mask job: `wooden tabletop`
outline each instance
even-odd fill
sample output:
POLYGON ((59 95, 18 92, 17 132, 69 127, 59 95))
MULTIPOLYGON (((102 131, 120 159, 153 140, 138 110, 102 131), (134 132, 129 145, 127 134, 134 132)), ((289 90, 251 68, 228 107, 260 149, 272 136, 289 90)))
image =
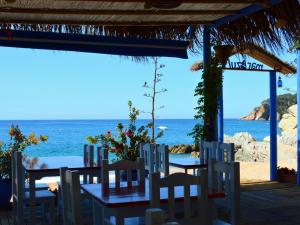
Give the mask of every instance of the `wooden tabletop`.
POLYGON ((169 165, 172 166, 184 169, 189 169, 206 168, 207 166, 207 164, 201 164, 199 158, 174 158, 169 160, 169 165))
POLYGON ((81 170, 87 168, 92 168, 84 166, 83 157, 77 156, 58 156, 56 157, 46 157, 30 158, 31 162, 35 162, 29 164, 25 162, 23 162, 23 166, 25 167, 26 171, 34 172, 35 171, 39 171, 43 170, 44 171, 57 170, 62 167, 67 167, 75 170, 77 169, 81 170), (37 160, 36 161, 36 162, 33 161, 37 160))
MULTIPOLYGON (((117 188, 113 187, 114 184, 110 184, 111 186, 109 190, 109 194, 104 191, 102 184, 89 184, 81 185, 82 189, 90 195, 94 199, 107 207, 113 208, 118 207, 139 206, 146 205, 150 205, 149 190, 149 181, 150 180, 146 179, 145 184, 138 186, 137 183, 131 187, 126 187, 127 182, 121 183, 121 188, 117 188)), ((184 192, 182 187, 175 187, 175 193, 176 201, 183 201, 184 192)), ((167 202, 168 196, 168 192, 167 188, 160 188, 161 203, 167 202)), ((216 193, 208 195, 210 199, 215 198, 224 198, 226 194, 222 193, 216 193)), ((192 185, 191 188, 191 193, 192 199, 197 197, 197 185, 192 185)))

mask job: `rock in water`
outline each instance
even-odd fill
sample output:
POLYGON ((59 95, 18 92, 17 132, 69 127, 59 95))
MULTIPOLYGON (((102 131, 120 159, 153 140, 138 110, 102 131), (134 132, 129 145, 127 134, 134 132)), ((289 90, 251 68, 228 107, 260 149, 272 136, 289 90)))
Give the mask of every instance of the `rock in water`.
POLYGON ((246 132, 242 132, 234 134, 234 136, 227 136, 227 134, 224 138, 224 142, 229 143, 234 143, 235 147, 235 160, 239 161, 254 162, 258 161, 259 162, 263 162, 268 160, 269 156, 269 144, 264 142, 257 142, 256 140, 250 133, 246 132))
POLYGON ((233 134, 235 135, 231 137, 231 142, 236 144, 239 145, 246 145, 252 142, 256 141, 256 140, 250 133, 246 132, 240 132, 235 134, 233 134))
POLYGON ((175 145, 171 147, 170 147, 169 151, 171 152, 169 153, 177 154, 181 154, 190 153, 196 150, 195 147, 196 146, 191 145, 187 145, 181 144, 183 145, 175 145))
POLYGON ((200 154, 200 152, 194 151, 192 152, 191 153, 191 157, 194 158, 199 158, 200 154))

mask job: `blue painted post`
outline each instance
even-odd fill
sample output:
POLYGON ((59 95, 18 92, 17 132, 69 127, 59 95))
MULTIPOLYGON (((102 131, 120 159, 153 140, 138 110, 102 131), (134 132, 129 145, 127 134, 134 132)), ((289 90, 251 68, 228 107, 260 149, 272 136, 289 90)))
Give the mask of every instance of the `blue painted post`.
POLYGON ((297 51, 297 108, 298 106, 297 113, 297 120, 298 124, 297 129, 297 173, 297 184, 300 185, 300 126, 299 128, 300 122, 300 48, 298 48, 297 51))
MULTIPOLYGON (((211 39, 210 41, 211 27, 206 25, 204 26, 203 35, 203 63, 204 69, 208 67, 210 62, 211 56, 211 39)), ((212 116, 208 115, 210 117, 209 119, 209 133, 214 135, 213 136, 209 138, 213 140, 207 140, 210 141, 216 141, 218 137, 216 136, 218 135, 217 130, 218 129, 217 125, 217 121, 214 121, 214 119, 212 119, 216 117, 211 117, 212 116)), ((213 135, 208 135, 211 136, 213 135)))
POLYGON ((210 32, 211 30, 209 26, 205 25, 204 27, 203 34, 203 62, 204 70, 209 64, 209 63, 211 56, 211 49, 210 36, 210 32))
POLYGON ((220 95, 218 99, 218 106, 219 104, 218 113, 218 142, 222 143, 224 140, 224 117, 223 100, 223 84, 220 88, 220 95))
POLYGON ((277 180, 277 94, 276 71, 271 71, 269 76, 270 88, 270 180, 273 181, 277 180))

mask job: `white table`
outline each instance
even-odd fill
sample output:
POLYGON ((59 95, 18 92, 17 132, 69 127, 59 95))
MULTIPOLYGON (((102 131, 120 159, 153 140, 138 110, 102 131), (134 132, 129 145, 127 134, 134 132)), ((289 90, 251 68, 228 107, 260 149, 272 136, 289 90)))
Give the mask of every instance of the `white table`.
POLYGON ((84 162, 83 157, 77 156, 59 156, 55 157, 41 157, 37 158, 36 157, 37 161, 34 165, 30 165, 26 163, 22 163, 28 175, 29 183, 29 193, 30 199, 29 198, 30 211, 30 224, 35 224, 35 217, 36 219, 35 210, 35 198, 36 180, 39 180, 45 177, 51 177, 60 176, 60 171, 58 170, 62 167, 67 167, 73 170, 89 170, 97 176, 99 172, 99 167, 88 167, 84 166, 84 162))

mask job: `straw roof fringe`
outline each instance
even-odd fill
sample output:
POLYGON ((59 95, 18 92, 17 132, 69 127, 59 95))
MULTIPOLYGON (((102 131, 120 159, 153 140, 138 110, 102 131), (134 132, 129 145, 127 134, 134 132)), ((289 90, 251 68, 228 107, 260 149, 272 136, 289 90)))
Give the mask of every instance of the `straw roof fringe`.
POLYGON ((284 45, 291 47, 300 39, 300 6, 298 0, 286 0, 270 8, 232 22, 225 24, 214 30, 214 36, 220 39, 224 42, 241 48, 245 48, 244 43, 252 43, 263 47, 264 48, 269 48, 273 52, 277 52, 281 50, 284 45), (278 20, 284 20, 284 27, 279 27, 277 23, 278 20))
MULTIPOLYGON (((247 44, 247 47, 246 47, 242 50, 235 48, 234 49, 231 55, 244 55, 253 58, 262 63, 277 71, 285 75, 286 76, 293 76, 296 72, 296 68, 291 64, 287 62, 285 62, 270 52, 264 49, 259 46, 252 44, 247 44)), ((203 63, 201 60, 200 62, 196 62, 191 66, 190 70, 194 72, 198 71, 203 69, 203 63)))
MULTIPOLYGON (((298 0, 283 0, 282 2, 271 7, 253 14, 225 24, 217 28, 213 29, 212 34, 215 40, 220 40, 224 43, 233 45, 241 49, 245 48, 245 43, 252 43, 269 49, 273 52, 279 52, 286 44, 290 48, 300 37, 300 5, 298 0), (279 27, 277 23, 278 19, 286 21, 283 27, 279 27)), ((0 29, 7 29, 27 31, 51 32, 75 34, 100 35, 139 38, 165 39, 178 40, 191 40, 190 48, 191 52, 197 52, 202 44, 202 31, 203 27, 200 25, 192 25, 193 33, 189 32, 190 26, 186 25, 154 26, 106 26, 92 25, 36 24, 13 24, 1 23, 0 29)))

